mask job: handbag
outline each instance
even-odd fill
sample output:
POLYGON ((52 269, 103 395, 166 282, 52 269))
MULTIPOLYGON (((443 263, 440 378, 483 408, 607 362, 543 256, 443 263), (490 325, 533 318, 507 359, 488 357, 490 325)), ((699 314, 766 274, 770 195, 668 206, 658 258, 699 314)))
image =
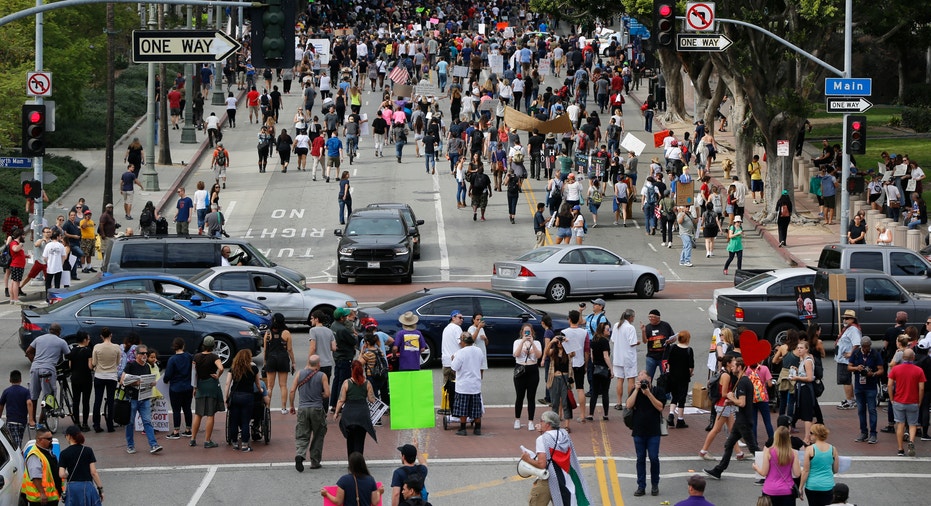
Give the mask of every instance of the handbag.
POLYGON ((814 394, 816 398, 820 398, 822 394, 823 394, 825 390, 825 386, 821 379, 816 379, 812 384, 814 394))
POLYGON ((513 376, 514 378, 518 378, 522 376, 526 373, 526 366, 522 364, 516 364, 513 371, 513 376))
POLYGON ((610 371, 607 366, 599 365, 594 365, 593 371, 593 375, 603 379, 610 379, 610 371))
POLYGON ((130 401, 125 399, 115 399, 113 405, 113 419, 114 423, 125 426, 129 425, 130 421, 131 407, 130 401))
POLYGON ((579 406, 578 405, 574 395, 571 389, 567 389, 567 404, 570 410, 575 409, 579 406))
POLYGON ((630 429, 633 429, 633 417, 634 409, 629 408, 625 405, 622 409, 622 415, 625 426, 630 429))

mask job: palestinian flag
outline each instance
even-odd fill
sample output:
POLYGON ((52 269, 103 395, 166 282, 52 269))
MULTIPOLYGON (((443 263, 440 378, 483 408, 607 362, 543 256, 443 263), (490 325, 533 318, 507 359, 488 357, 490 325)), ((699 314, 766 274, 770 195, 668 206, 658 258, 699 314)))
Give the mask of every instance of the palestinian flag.
POLYGON ((570 438, 566 437, 568 444, 565 450, 554 448, 550 449, 551 456, 549 469, 550 473, 548 481, 554 506, 588 506, 592 504, 591 497, 570 438))

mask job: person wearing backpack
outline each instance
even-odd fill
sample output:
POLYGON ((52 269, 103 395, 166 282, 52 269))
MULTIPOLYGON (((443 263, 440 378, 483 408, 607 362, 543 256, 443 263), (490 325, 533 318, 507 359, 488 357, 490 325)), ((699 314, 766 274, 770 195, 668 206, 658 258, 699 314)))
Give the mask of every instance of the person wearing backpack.
POLYGON ((597 227, 598 211, 602 203, 604 197, 604 193, 600 181, 597 177, 589 180, 588 197, 588 206, 589 210, 592 215, 593 223, 592 228, 597 227))
MULTIPOLYGON (((729 433, 733 430, 735 407, 727 402, 726 394, 732 392, 736 382, 735 363, 737 356, 732 353, 725 356, 722 362, 722 366, 718 373, 709 380, 707 386, 708 394, 713 406, 713 410, 716 414, 715 423, 707 435, 704 444, 698 454, 705 460, 712 461, 717 459, 707 451, 721 430, 722 426, 726 425, 729 433)), ((744 457, 744 453, 737 453, 736 458, 741 461, 744 457)), ((735 441, 734 446, 737 446, 735 441)))
POLYGON ((152 201, 147 201, 140 215, 139 223, 141 235, 150 236, 154 236, 156 232, 156 223, 161 218, 152 201))
POLYGON ((655 235, 655 231, 657 227, 657 218, 655 214, 655 210, 659 199, 659 193, 655 185, 653 176, 649 176, 641 191, 642 202, 641 209, 644 214, 646 235, 655 235))
MULTIPOLYGON (((366 377, 371 385, 375 398, 379 399, 383 398, 382 390, 387 387, 388 371, 387 361, 384 354, 381 350, 379 339, 375 333, 367 330, 364 339, 364 345, 362 349, 360 359, 363 363, 366 377)), ((381 426, 381 422, 377 421, 374 426, 381 426)))
POLYGON ((422 463, 418 462, 417 448, 414 445, 406 444, 397 448, 401 455, 401 466, 394 470, 391 482, 391 506, 399 506, 404 500, 411 501, 406 497, 402 497, 402 489, 408 480, 415 479, 419 481, 421 486, 421 497, 422 501, 427 501, 428 493, 424 483, 428 473, 428 469, 426 465, 426 458, 422 463))
POLYGON ((226 189, 226 172, 229 165, 229 153, 223 146, 223 142, 217 142, 212 158, 211 167, 215 174, 216 183, 222 182, 222 188, 226 189))

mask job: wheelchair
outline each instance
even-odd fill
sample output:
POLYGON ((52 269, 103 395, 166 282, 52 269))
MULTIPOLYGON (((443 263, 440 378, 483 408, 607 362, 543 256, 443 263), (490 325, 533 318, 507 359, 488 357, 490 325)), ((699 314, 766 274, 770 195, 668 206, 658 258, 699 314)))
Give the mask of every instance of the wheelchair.
MULTIPOLYGON (((266 445, 270 444, 271 414, 270 408, 265 404, 262 392, 255 392, 254 394, 252 418, 250 424, 250 439, 255 442, 263 440, 266 445)), ((229 446, 239 441, 238 427, 230 425, 230 409, 226 410, 226 441, 229 446)))

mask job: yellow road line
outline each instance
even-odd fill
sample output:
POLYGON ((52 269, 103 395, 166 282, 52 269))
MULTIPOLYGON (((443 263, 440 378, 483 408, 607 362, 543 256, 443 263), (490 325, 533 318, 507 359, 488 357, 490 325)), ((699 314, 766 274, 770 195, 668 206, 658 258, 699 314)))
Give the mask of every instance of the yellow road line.
POLYGON ((611 476, 611 484, 615 500, 612 504, 619 506, 624 506, 624 502, 621 491, 615 459, 609 458, 607 461, 608 475, 611 476))
MULTIPOLYGON (((531 216, 535 215, 536 212, 537 202, 534 192, 529 182, 529 177, 523 181, 523 193, 525 196, 531 212, 531 216)), ((546 245, 553 245, 552 237, 550 236, 549 229, 545 228, 544 231, 546 239, 545 242, 546 245)))
POLYGON ((610 500, 610 494, 608 490, 604 467, 603 464, 605 459, 600 457, 596 458, 596 472, 599 491, 602 498, 602 504, 612 504, 610 500))

